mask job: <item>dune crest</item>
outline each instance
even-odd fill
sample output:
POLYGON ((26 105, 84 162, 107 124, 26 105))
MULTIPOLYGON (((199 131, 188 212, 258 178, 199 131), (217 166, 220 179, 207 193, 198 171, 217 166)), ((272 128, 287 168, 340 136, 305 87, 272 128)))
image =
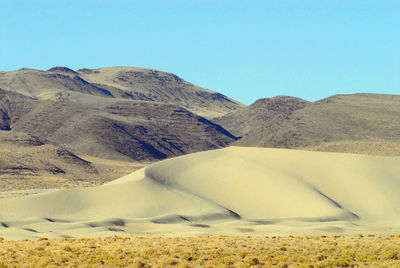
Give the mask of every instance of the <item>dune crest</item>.
POLYGON ((48 236, 60 237, 99 236, 116 234, 121 235, 150 235, 243 234, 264 235, 268 233, 289 233, 312 234, 322 232, 347 233, 373 232, 388 233, 400 230, 400 158, 362 155, 261 148, 230 147, 223 149, 192 154, 162 161, 126 176, 98 187, 55 191, 24 197, 0 200, 0 235, 9 238, 35 237, 48 236))

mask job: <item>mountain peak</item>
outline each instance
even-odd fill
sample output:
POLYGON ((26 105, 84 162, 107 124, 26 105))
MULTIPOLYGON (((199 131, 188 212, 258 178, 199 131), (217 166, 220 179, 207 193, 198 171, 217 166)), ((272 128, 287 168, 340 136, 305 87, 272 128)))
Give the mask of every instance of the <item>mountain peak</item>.
POLYGON ((46 71, 55 72, 62 72, 66 73, 77 74, 77 72, 73 71, 73 70, 63 66, 58 66, 51 68, 46 71))

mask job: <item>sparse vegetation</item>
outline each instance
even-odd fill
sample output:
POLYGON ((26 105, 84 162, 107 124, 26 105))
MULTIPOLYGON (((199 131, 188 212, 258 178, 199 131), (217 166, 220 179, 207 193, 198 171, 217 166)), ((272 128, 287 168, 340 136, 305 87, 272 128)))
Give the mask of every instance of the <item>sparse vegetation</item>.
POLYGON ((91 267, 119 267, 123 266, 136 267, 197 267, 201 266, 210 267, 332 267, 400 267, 400 236, 380 237, 344 237, 340 236, 330 237, 325 236, 317 237, 308 236, 304 237, 269 237, 263 238, 223 236, 207 237, 164 237, 146 238, 142 237, 132 238, 113 237, 105 238, 59 239, 50 240, 43 238, 37 240, 5 241, 0 241, 0 267, 25 267, 29 266, 42 267, 68 266, 91 267))
POLYGON ((15 139, 11 142, 19 143, 28 141, 30 136, 17 137, 0 133, 0 198, 20 196, 35 193, 35 191, 22 191, 20 190, 84 187, 98 186, 104 183, 128 174, 145 166, 150 163, 144 162, 136 162, 118 161, 98 158, 84 155, 78 156, 60 147, 48 144, 38 145, 19 145, 11 144, 8 139, 15 139))
POLYGON ((314 151, 331 152, 337 152, 350 153, 372 155, 395 156, 400 156, 400 142, 396 141, 340 141, 338 142, 334 142, 324 143, 316 146, 306 147, 301 149, 314 151))

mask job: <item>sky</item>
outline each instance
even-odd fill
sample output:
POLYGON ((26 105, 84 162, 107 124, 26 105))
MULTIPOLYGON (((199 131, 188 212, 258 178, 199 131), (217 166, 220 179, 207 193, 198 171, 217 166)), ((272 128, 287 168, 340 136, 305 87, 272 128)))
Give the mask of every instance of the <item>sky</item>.
POLYGON ((65 66, 73 69, 118 66, 130 66, 152 68, 173 73, 192 83, 221 93, 246 104, 250 104, 260 98, 282 95, 296 96, 313 101, 336 94, 349 94, 362 92, 400 94, 400 1, 376 0, 232 0, 130 0, 0 0, 0 71, 16 70, 24 67, 45 70, 55 66, 65 66))

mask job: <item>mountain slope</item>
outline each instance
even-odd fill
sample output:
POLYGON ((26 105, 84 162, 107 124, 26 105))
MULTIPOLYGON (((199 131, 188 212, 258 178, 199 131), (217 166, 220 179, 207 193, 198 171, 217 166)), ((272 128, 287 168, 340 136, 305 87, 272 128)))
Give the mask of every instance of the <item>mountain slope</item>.
POLYGON ((47 71, 42 71, 31 69, 23 69, 12 72, 2 72, 0 75, 0 88, 7 90, 17 92, 32 97, 43 99, 52 97, 60 92, 68 91, 79 92, 94 95, 98 95, 110 98, 111 94, 105 90, 97 87, 89 83, 77 75, 77 73, 61 71, 58 68, 47 71))
POLYGON ((34 99, 18 93, 2 90, 0 87, 0 130, 10 130, 12 124, 19 120, 22 116, 32 110, 36 104, 36 100, 34 99))
POLYGON ((293 98, 281 97, 260 100, 245 109, 223 116, 215 121, 233 133, 243 137, 234 145, 286 148, 309 148, 315 150, 320 150, 346 152, 357 152, 392 155, 399 151, 400 134, 400 95, 361 94, 352 95, 337 95, 312 103, 293 98), (361 150, 361 146, 367 146, 368 150, 361 150), (380 142, 384 146, 377 146, 380 142))
POLYGON ((110 68, 88 69, 78 70, 78 73, 85 79, 95 85, 107 89, 116 96, 141 100, 146 100, 176 104, 184 107, 200 115, 207 117, 215 117, 244 107, 245 106, 219 93, 198 87, 188 82, 173 74, 151 69, 128 67, 114 67, 110 68))
POLYGON ((231 113, 219 118, 214 119, 215 122, 223 125, 229 131, 235 135, 242 136, 252 131, 262 133, 261 128, 264 128, 267 123, 270 126, 275 126, 285 119, 296 110, 300 109, 311 103, 309 102, 298 98, 286 96, 276 96, 278 97, 268 98, 258 100, 250 106, 238 111, 231 113))
POLYGON ((183 108, 170 104, 93 96, 87 97, 87 94, 75 93, 78 98, 70 98, 62 93, 58 99, 37 100, 11 92, 2 91, 3 96, 0 101, 1 107, 6 107, 7 113, 2 122, 3 128, 12 132, 23 133, 38 137, 42 141, 62 146, 77 153, 118 160, 154 160, 199 151, 224 147, 235 141, 235 137, 218 125, 183 108))
MULTIPOLYGON (((28 189, 59 188, 97 185, 114 179, 145 166, 147 163, 136 163, 105 161, 100 161, 92 157, 83 156, 81 157, 59 146, 50 144, 46 144, 36 137, 24 133, 12 131, 0 131, 0 191, 9 191, 7 195, 15 195, 14 190, 28 189)), ((4 196, 3 192, 0 196, 0 199, 4 196)))
POLYGON ((195 113, 209 118, 219 116, 244 107, 244 105, 228 98, 221 94, 201 88, 187 82, 173 74, 150 69, 127 67, 117 67, 94 69, 83 69, 76 71, 63 67, 55 67, 45 71, 30 69, 23 69, 11 72, 0 72, 0 88, 6 90, 20 93, 32 97, 40 99, 58 99, 62 93, 72 95, 76 92, 108 98, 122 98, 136 100, 142 100, 156 102, 162 102, 182 106, 195 113))

